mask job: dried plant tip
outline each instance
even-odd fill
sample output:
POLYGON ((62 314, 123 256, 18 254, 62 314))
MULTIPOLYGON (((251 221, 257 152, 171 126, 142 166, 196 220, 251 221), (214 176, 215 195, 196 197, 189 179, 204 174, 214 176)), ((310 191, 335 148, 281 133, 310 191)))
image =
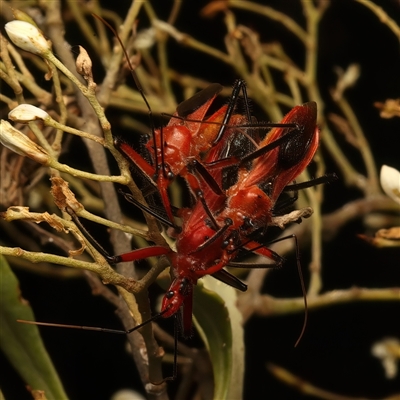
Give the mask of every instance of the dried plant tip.
POLYGON ((380 110, 380 117, 383 118, 387 119, 395 117, 400 117, 400 98, 396 99, 388 99, 384 102, 386 103, 379 102, 375 102, 374 105, 376 108, 380 110))
MULTIPOLYGON (((395 227, 397 228, 391 228, 396 230, 393 234, 394 237, 386 238, 388 237, 383 237, 382 232, 382 230, 378 231, 375 236, 375 237, 366 236, 361 234, 357 235, 361 240, 363 240, 372 246, 379 248, 398 247, 400 247, 400 242, 398 238, 398 229, 400 228, 395 227)), ((391 233, 387 233, 384 235, 391 235, 391 233)))
POLYGON ((215 1, 211 2, 201 10, 201 16, 208 18, 212 18, 216 16, 218 13, 227 11, 229 7, 229 5, 227 1, 215 1))
POLYGON ((381 169, 380 178, 381 185, 384 192, 396 202, 400 204, 400 172, 394 168, 390 167, 384 164, 381 169))
POLYGON ((80 52, 77 58, 76 63, 76 71, 88 81, 93 81, 92 66, 92 62, 88 54, 85 49, 81 46, 79 46, 80 52))
POLYGON ((68 207, 72 209, 75 213, 77 213, 84 208, 82 204, 76 200, 74 193, 70 190, 68 186, 68 182, 64 181, 62 178, 54 176, 51 179, 52 184, 51 193, 54 199, 55 203, 60 210, 65 211, 68 207))
MULTIPOLYGON (((381 238, 400 241, 400 232, 400 227, 391 227, 393 228, 385 229, 381 229, 376 232, 376 237, 381 238)), ((399 246, 400 244, 400 242, 399 241, 399 246)))
POLYGON ((49 160, 49 156, 48 155, 43 148, 39 146, 31 140, 25 135, 21 132, 13 127, 8 121, 2 120, 0 122, 0 142, 6 147, 20 155, 29 157, 30 158, 41 164, 48 164, 49 160))
POLYGON ((9 22, 5 25, 5 29, 10 39, 15 45, 24 50, 35 54, 42 55, 52 51, 49 44, 42 33, 36 27, 29 23, 24 21, 16 21, 18 20, 9 22))
POLYGON ((303 218, 309 218, 313 213, 313 211, 311 207, 307 207, 299 210, 295 210, 287 214, 281 216, 277 216, 273 217, 271 221, 271 225, 281 227, 279 228, 284 229, 286 225, 290 224, 288 223, 296 222, 300 223, 303 218))
POLYGON ((26 123, 37 120, 43 120, 49 118, 49 114, 43 110, 35 106, 27 104, 20 104, 8 113, 8 118, 15 122, 26 123))

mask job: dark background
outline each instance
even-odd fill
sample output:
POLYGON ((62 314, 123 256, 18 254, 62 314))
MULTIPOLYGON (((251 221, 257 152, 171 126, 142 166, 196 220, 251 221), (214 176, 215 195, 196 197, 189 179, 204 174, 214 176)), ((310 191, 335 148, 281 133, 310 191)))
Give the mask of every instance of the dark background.
MULTIPOLYGON (((292 348, 302 323, 303 315, 264 319, 254 318, 246 325, 246 354, 245 399, 311 399, 284 385, 267 372, 266 363, 271 362, 283 367, 307 381, 324 389, 352 397, 382 398, 400 391, 400 379, 386 380, 380 361, 370 355, 371 344, 385 337, 400 337, 399 302, 368 302, 346 304, 311 312, 306 333, 297 349, 292 348)), ((382 120, 372 103, 400 96, 400 61, 399 44, 394 35, 368 10, 360 4, 346 0, 333 0, 321 23, 318 71, 320 86, 328 111, 338 111, 329 99, 328 90, 336 81, 333 66, 345 68, 352 63, 361 64, 361 76, 356 86, 347 92, 347 97, 364 129, 379 167, 385 163, 400 170, 399 145, 400 124, 398 119, 382 120)), ((79 331, 44 328, 40 332, 71 399, 107 399, 118 389, 128 387, 143 391, 129 356, 124 350, 125 337, 79 331)), ((366 233, 362 221, 354 221, 346 226, 334 240, 324 245, 323 262, 324 291, 349 288, 353 286, 381 288, 400 286, 400 249, 375 249, 356 237, 357 233, 366 233)), ((93 297, 85 281, 57 281, 16 270, 24 297, 31 303, 38 321, 58 322, 119 328, 119 322, 113 314, 113 307, 100 298, 93 297)), ((210 58, 178 45, 170 39, 169 62, 174 69, 230 86, 237 77, 227 66, 219 64, 210 58)), ((221 15, 209 21, 199 16, 200 5, 207 3, 185 1, 176 28, 206 42, 224 49, 223 38, 225 32, 221 15)), ((301 65, 303 54, 302 44, 277 23, 270 22, 265 30, 265 19, 236 10, 237 20, 259 32, 262 41, 279 41, 294 60, 301 65)), ((299 285, 292 258, 288 258, 285 268, 270 274, 264 290, 278 297, 299 296, 299 285)), ((0 366, 4 372, 0 373, 0 383, 6 399, 29 399, 22 382, 13 372, 1 353, 0 366)), ((340 182, 327 186, 325 212, 331 211, 362 195, 357 190, 347 188, 340 182)), ((293 16, 299 23, 304 24, 299 1, 269 1, 265 3, 293 16)), ((390 16, 400 22, 399 2, 386 0, 378 2, 390 16)), ((103 1, 104 7, 114 9, 122 15, 130 3, 126 1, 113 2, 103 1)), ((153 3, 161 19, 166 19, 171 2, 153 3)), ((308 266, 309 253, 302 250, 302 266, 308 266)), ((72 23, 67 29, 67 39, 72 42, 77 39, 68 36, 73 30, 72 23)), ((328 172, 336 171, 333 161, 328 161, 328 172)), ((171 383, 172 399, 176 384, 171 383)))

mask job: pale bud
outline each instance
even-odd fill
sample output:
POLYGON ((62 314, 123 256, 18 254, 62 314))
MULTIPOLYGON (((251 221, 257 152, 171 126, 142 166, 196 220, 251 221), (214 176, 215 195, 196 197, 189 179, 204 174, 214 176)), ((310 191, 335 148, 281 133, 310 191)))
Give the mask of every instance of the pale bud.
POLYGON ((345 70, 339 67, 335 67, 335 71, 338 76, 338 81, 335 88, 332 93, 335 100, 342 98, 344 92, 355 84, 359 77, 361 72, 359 64, 352 64, 345 70))
POLYGON ((10 39, 15 45, 24 50, 32 53, 41 55, 50 51, 51 50, 49 44, 42 33, 34 26, 28 22, 15 20, 15 21, 8 22, 5 26, 5 29, 10 39))
POLYGON ((27 104, 20 104, 8 113, 8 118, 15 122, 26 123, 37 120, 43 120, 49 118, 49 114, 43 110, 35 106, 27 104))
POLYGON ((141 394, 136 391, 129 389, 123 389, 118 391, 112 395, 111 400, 145 400, 145 399, 141 394))
POLYGON ((93 81, 92 68, 92 62, 88 54, 85 49, 81 46, 79 46, 80 52, 80 53, 77 58, 76 63, 76 69, 79 74, 83 76, 86 81, 87 79, 90 83, 91 82, 93 81))
POLYGON ((138 49, 148 49, 154 46, 156 40, 154 28, 150 28, 148 29, 144 29, 138 32, 135 38, 135 47, 138 49))
POLYGON ((36 161, 41 164, 47 164, 49 160, 49 157, 43 148, 39 146, 31 140, 25 135, 21 132, 13 127, 8 121, 2 120, 0 122, 0 143, 9 149, 23 156, 26 156, 36 161))
POLYGON ((394 168, 390 167, 384 164, 381 169, 380 176, 380 180, 382 188, 386 194, 390 197, 396 202, 400 204, 400 172, 394 168))

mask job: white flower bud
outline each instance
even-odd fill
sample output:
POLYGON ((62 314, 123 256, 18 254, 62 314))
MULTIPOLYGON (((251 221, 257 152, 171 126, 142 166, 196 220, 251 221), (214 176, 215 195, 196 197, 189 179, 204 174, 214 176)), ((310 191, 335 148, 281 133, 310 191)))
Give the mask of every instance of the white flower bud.
POLYGON ((138 32, 135 38, 135 47, 138 49, 148 49, 155 45, 155 32, 154 28, 150 28, 148 29, 144 29, 138 32))
POLYGON ((49 45, 47 41, 43 35, 38 28, 27 22, 23 21, 16 20, 9 22, 5 25, 5 29, 10 39, 15 45, 24 50, 32 53, 40 55, 47 52, 51 50, 49 45))
POLYGON ((27 123, 36 120, 43 120, 49 117, 48 113, 41 109, 32 105, 26 104, 20 104, 8 113, 8 118, 14 122, 27 123))
POLYGON ((395 201, 400 204, 400 172, 394 168, 390 167, 384 164, 381 169, 380 177, 381 185, 385 193, 395 201))
POLYGON ((36 161, 41 164, 47 164, 49 160, 49 157, 43 148, 39 146, 31 140, 25 135, 21 132, 13 127, 8 121, 2 120, 0 122, 0 143, 11 150, 23 156, 26 156, 36 161))
POLYGON ((121 389, 112 395, 111 400, 145 400, 145 399, 141 394, 136 391, 129 389, 121 389))

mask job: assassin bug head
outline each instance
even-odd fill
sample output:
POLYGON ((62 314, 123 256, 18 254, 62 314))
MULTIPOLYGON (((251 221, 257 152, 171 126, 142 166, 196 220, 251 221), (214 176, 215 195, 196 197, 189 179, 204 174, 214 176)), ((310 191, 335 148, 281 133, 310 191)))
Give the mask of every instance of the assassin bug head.
POLYGON ((187 278, 175 278, 168 291, 165 295, 162 302, 162 317, 166 318, 177 315, 177 314, 181 309, 181 325, 183 337, 188 338, 192 335, 192 329, 193 285, 187 278))
POLYGON ((185 298, 191 294, 191 289, 192 285, 187 278, 176 278, 172 283, 163 298, 161 309, 164 311, 163 317, 166 318, 170 317, 176 313, 184 303, 185 298))

